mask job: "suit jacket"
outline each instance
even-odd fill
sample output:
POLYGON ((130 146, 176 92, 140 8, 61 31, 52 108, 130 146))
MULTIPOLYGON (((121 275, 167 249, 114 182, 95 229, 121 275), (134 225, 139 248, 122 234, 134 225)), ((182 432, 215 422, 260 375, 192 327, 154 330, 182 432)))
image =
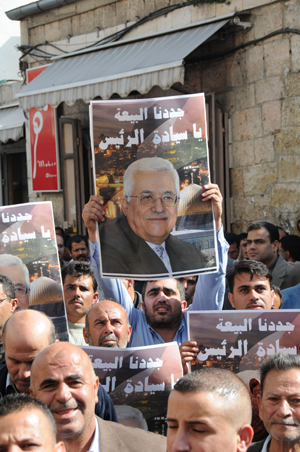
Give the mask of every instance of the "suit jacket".
POLYGON ((5 365, 1 368, 0 373, 0 393, 3 398, 6 394, 6 383, 8 371, 6 365, 5 365))
POLYGON ((272 272, 272 280, 273 284, 278 286, 281 289, 285 289, 297 285, 300 281, 300 262, 294 262, 296 263, 285 261, 280 255, 277 260, 276 264, 272 272))
POLYGON ((160 435, 145 431, 139 428, 126 427, 122 425, 100 419, 101 418, 96 417, 99 426, 100 438, 100 452, 114 452, 118 451, 127 452, 166 452, 166 438, 160 435))
POLYGON ((262 450, 264 443, 267 439, 264 439, 260 441, 255 443, 252 443, 249 447, 247 452, 260 452, 262 450))
MULTIPOLYGON (((169 276, 168 272, 162 261, 153 250, 149 247, 145 241, 134 233, 130 227, 126 217, 123 217, 112 220, 107 220, 99 226, 101 245, 102 267, 104 273, 121 274, 132 275, 139 274, 143 275, 162 274, 169 276)), ((166 250, 169 257, 173 272, 184 272, 190 270, 195 270, 205 267, 205 262, 203 256, 194 245, 188 243, 170 234, 165 242, 166 246, 166 250)))

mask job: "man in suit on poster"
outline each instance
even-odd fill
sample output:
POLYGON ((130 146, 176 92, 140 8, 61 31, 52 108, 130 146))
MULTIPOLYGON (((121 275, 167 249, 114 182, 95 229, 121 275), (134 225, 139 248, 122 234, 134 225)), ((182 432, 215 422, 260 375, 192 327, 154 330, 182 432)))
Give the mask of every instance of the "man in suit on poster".
POLYGON ((84 351, 73 344, 60 342, 51 345, 42 351, 33 362, 31 382, 31 395, 42 401, 48 406, 54 417, 57 427, 57 439, 64 441, 67 452, 113 452, 117 451, 128 452, 153 452, 166 452, 166 442, 164 437, 135 428, 128 427, 101 419, 95 416, 95 403, 98 399, 97 395, 99 380, 96 376, 90 359, 84 351))
MULTIPOLYGON (((100 199, 92 195, 83 212, 83 217, 92 242, 96 241, 95 221, 102 221, 99 225, 103 273, 130 275, 161 275, 170 276, 175 272, 183 272, 200 269, 205 266, 205 259, 195 246, 186 242, 171 234, 176 222, 180 192, 178 173, 170 162, 158 157, 140 159, 132 163, 124 173, 124 196, 121 201, 124 216, 111 220, 104 220, 104 214, 100 199)), ((217 197, 223 201, 217 185, 208 184, 202 196, 204 201, 210 199, 217 201, 217 197)), ((221 230, 221 216, 215 213, 217 231, 221 230)))

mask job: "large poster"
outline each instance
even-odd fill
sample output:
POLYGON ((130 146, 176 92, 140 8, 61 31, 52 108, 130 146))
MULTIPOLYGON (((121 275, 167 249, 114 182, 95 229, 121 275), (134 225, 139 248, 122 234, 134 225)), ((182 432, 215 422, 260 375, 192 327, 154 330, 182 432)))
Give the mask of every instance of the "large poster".
POLYGON ((0 272, 11 279, 16 288, 16 296, 23 308, 37 309, 43 312, 51 318, 55 326, 57 334, 60 340, 68 340, 68 336, 65 310, 56 242, 52 206, 51 202, 39 202, 0 207, 0 272))
POLYGON ((260 364, 265 358, 276 353, 298 354, 300 343, 300 312, 296 310, 266 310, 252 311, 247 310, 243 311, 192 311, 188 312, 189 339, 197 342, 200 349, 196 359, 192 363, 192 371, 205 367, 219 367, 228 369, 236 373, 241 373, 257 371, 260 364))
POLYGON ((171 276, 175 277, 216 271, 218 264, 217 260, 215 232, 211 202, 202 202, 203 185, 209 182, 209 168, 204 94, 150 99, 97 101, 91 102, 90 109, 91 141, 93 145, 94 176, 96 193, 104 202, 106 221, 99 223, 102 277, 133 277, 137 279, 151 279, 171 276))
POLYGON ((109 394, 115 406, 128 406, 139 409, 147 423, 148 430, 165 435, 166 431, 166 416, 168 396, 174 385, 182 376, 182 372, 181 361, 178 346, 176 342, 151 346, 125 349, 98 347, 82 347, 91 358, 96 375, 99 377, 100 383, 109 394))

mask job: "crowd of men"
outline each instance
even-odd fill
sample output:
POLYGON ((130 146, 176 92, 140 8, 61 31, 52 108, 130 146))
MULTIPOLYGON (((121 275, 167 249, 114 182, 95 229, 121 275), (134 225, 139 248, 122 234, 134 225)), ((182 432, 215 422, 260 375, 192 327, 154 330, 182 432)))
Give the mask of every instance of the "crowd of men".
MULTIPOLYGON (((253 444, 252 406, 249 389, 234 372, 218 368, 207 368, 191 373, 190 363, 199 354, 199 343, 188 340, 187 312, 195 310, 220 310, 229 306, 237 310, 260 310, 289 307, 300 290, 300 263, 297 252, 297 241, 269 222, 261 222, 250 225, 247 232, 237 236, 228 233, 225 240, 221 222, 222 212, 222 197, 217 185, 208 183, 201 196, 204 202, 212 201, 217 241, 218 268, 216 273, 174 277, 173 273, 177 267, 174 246, 183 246, 169 237, 177 215, 178 197, 176 177, 167 166, 160 168, 160 161, 151 170, 140 163, 131 175, 133 184, 126 183, 123 226, 143 250, 146 246, 161 262, 164 278, 145 281, 141 290, 136 290, 134 279, 101 278, 101 266, 112 245, 107 238, 104 255, 100 256, 98 244, 98 223, 104 225, 106 221, 101 198, 92 196, 84 208, 83 217, 89 238, 77 235, 66 240, 61 229, 57 228, 57 240, 70 342, 58 342, 52 322, 44 313, 29 309, 30 286, 28 270, 19 258, 0 255, 0 394, 0 450, 8 451, 12 448, 57 452, 108 452, 117 450, 140 451, 158 451, 245 452, 249 448, 256 452, 296 451, 300 446, 300 356, 275 354, 262 363, 257 401, 260 417, 268 434, 267 439, 253 444), (167 438, 148 432, 144 418, 137 422, 140 428, 131 427, 134 417, 123 419, 122 409, 118 409, 100 384, 88 355, 80 346, 89 346, 113 348, 141 347, 166 343, 176 341, 180 351, 184 376, 176 383, 169 397, 167 412, 167 438), (275 302, 275 292, 280 298, 275 302)), ((122 256, 124 268, 132 268, 132 257, 122 256)), ((193 253, 197 263, 202 262, 203 257, 199 251, 193 253)), ((109 269, 120 251, 116 249, 109 262, 109 269)), ((112 232, 106 226, 105 238, 112 232)), ((149 265, 141 261, 140 266, 149 265)))

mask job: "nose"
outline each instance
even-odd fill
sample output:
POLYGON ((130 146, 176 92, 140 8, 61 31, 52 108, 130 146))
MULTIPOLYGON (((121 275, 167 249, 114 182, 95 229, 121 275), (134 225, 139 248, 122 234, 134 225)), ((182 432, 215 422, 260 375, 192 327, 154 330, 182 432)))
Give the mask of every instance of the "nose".
POLYGON ((153 208, 155 212, 159 212, 159 213, 164 211, 164 207, 162 203, 161 198, 156 198, 156 200, 152 208, 153 208))
POLYGON ((284 400, 281 400, 277 410, 277 415, 278 415, 283 418, 284 418, 288 417, 292 415, 292 411, 290 405, 287 400, 283 399, 284 400))
POLYGON ((253 241, 249 244, 248 242, 247 247, 247 248, 252 249, 256 249, 256 246, 254 241, 253 241))
POLYGON ((57 387, 56 394, 56 399, 61 402, 64 403, 71 399, 72 397, 72 393, 71 395, 70 389, 68 385, 64 383, 62 383, 57 387))
POLYGON ((19 369, 19 370, 18 374, 21 379, 25 379, 30 377, 31 371, 31 364, 29 363, 22 363, 19 369))
POLYGON ((253 300, 258 300, 259 298, 259 296, 255 289, 253 288, 250 292, 250 299, 253 300))
POLYGON ((106 322, 105 327, 105 332, 103 333, 108 334, 114 333, 114 330, 111 323, 110 322, 106 322))
POLYGON ((172 435, 172 443, 170 448, 168 443, 168 452, 187 452, 191 450, 189 443, 187 434, 184 429, 180 428, 176 429, 176 433, 172 435))

